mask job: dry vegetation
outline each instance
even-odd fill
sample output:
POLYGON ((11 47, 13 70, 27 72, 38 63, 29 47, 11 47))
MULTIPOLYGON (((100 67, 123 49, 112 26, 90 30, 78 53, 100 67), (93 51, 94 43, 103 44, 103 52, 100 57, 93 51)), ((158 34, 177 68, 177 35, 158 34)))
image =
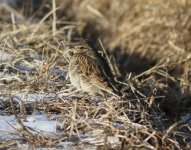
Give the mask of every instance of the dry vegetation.
POLYGON ((181 116, 191 116, 191 16, 191 0, 141 0, 90 0, 58 0, 37 2, 33 5, 32 1, 26 1, 21 7, 21 1, 18 0, 19 6, 14 9, 5 4, 0 4, 0 51, 3 55, 0 54, 0 72, 7 75, 14 73, 14 77, 8 77, 0 78, 0 109, 3 115, 16 115, 17 120, 21 127, 19 131, 21 139, 0 141, 0 148, 6 148, 19 147, 19 144, 28 143, 30 148, 39 147, 57 147, 58 142, 71 141, 75 143, 74 148, 82 148, 86 145, 91 146, 95 145, 101 149, 132 149, 136 148, 151 149, 190 149, 191 145, 191 123, 182 121, 181 116), (67 60, 63 55, 66 48, 69 44, 77 41, 81 38, 88 39, 91 46, 96 50, 103 51, 99 41, 101 41, 109 56, 116 78, 121 81, 120 86, 124 95, 126 95, 125 99, 119 100, 109 97, 97 103, 88 95, 84 93, 71 94, 75 92, 66 76, 68 64, 67 60), (50 117, 56 115, 55 120, 59 120, 63 125, 56 130, 64 134, 51 137, 47 135, 32 130, 23 125, 22 120, 25 116, 32 114, 36 109, 50 117), (14 99, 15 93, 59 93, 62 91, 63 96, 47 101, 26 102, 21 98, 19 102, 14 99), (82 140, 84 135, 90 135, 96 137, 103 137, 105 140, 94 142, 85 142, 82 140), (120 139, 114 144, 108 141, 108 137, 114 136, 120 139), (7 101, 2 99, 6 97, 7 101))

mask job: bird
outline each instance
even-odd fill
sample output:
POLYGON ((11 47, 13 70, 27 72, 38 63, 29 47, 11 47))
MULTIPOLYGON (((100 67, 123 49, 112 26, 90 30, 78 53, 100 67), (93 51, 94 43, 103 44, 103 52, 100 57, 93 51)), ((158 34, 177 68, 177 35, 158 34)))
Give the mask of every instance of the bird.
POLYGON ((78 91, 81 91, 86 92, 92 95, 100 95, 104 97, 104 95, 105 97, 107 92, 111 94, 120 99, 120 93, 117 88, 114 84, 114 80, 113 76, 108 76, 107 70, 104 66, 103 63, 94 50, 89 46, 88 42, 83 40, 79 42, 70 48, 69 49, 69 77, 72 85, 77 88, 78 91))

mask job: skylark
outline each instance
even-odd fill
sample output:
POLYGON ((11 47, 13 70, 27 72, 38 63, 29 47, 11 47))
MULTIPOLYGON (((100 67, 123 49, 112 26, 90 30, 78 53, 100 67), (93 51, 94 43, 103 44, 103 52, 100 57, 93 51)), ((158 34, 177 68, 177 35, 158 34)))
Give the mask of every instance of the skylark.
POLYGON ((119 92, 113 83, 114 83, 114 78, 110 76, 109 78, 108 73, 101 60, 88 44, 86 41, 82 41, 71 48, 70 47, 69 54, 69 74, 70 80, 73 86, 77 88, 77 90, 87 92, 93 95, 98 95, 105 96, 107 92, 111 94, 117 96, 115 97, 120 98, 119 92))

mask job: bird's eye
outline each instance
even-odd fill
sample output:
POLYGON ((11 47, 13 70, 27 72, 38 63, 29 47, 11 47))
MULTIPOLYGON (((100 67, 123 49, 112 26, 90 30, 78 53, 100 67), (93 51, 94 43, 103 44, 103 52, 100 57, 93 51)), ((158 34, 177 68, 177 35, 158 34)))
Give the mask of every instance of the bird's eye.
POLYGON ((84 47, 82 46, 78 47, 81 49, 84 49, 84 47))

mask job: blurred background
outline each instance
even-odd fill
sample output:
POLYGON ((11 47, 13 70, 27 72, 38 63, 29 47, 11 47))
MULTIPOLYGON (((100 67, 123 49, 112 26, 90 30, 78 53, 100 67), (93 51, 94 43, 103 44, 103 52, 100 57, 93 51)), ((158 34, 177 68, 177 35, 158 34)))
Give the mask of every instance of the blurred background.
MULTIPOLYGON (((155 0, 157 1, 149 0, 117 0, 119 1, 111 0, 54 0, 57 9, 56 12, 56 24, 58 28, 69 24, 76 26, 77 34, 81 37, 88 39, 93 47, 99 47, 98 39, 100 38, 108 51, 115 55, 116 58, 120 56, 117 60, 120 65, 121 70, 125 72, 140 72, 155 64, 159 59, 166 59, 176 65, 183 65, 182 63, 190 59, 191 43, 191 2, 188 0, 155 0)), ((13 8, 18 11, 20 15, 31 21, 35 21, 39 20, 50 11, 52 10, 52 0, 1 0, 1 3, 5 2, 13 8)), ((52 19, 52 16, 46 19, 52 19)))

